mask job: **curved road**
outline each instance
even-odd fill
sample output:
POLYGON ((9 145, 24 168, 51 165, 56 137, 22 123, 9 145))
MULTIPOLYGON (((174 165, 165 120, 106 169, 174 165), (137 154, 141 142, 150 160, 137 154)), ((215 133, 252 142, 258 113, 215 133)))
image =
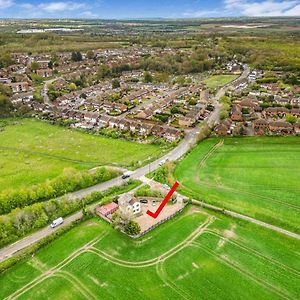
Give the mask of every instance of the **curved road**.
MULTIPOLYGON (((152 171, 159 168, 159 164, 162 160, 166 159, 175 161, 180 158, 190 150, 197 142, 197 137, 201 132, 202 128, 194 128, 186 133, 185 138, 181 141, 179 145, 167 154, 155 161, 130 173, 131 178, 138 179, 149 173, 149 170, 152 171)), ((57 228, 53 229, 48 226, 12 244, 5 247, 0 250, 0 262, 10 257, 17 252, 37 242, 43 238, 51 234, 63 226, 65 226, 81 218, 82 214, 80 211, 64 219, 64 225, 57 228)), ((224 95, 228 89, 233 88, 239 84, 240 80, 243 80, 247 78, 250 72, 249 66, 245 65, 244 70, 240 77, 231 83, 223 87, 219 90, 214 98, 213 105, 215 106, 215 110, 210 115, 206 121, 209 127, 211 127, 219 122, 219 115, 221 108, 221 106, 218 101, 220 97, 224 95)), ((106 190, 111 187, 123 185, 124 181, 120 176, 109 181, 72 193, 68 195, 70 199, 81 198, 85 197, 93 192, 106 190)), ((51 80, 46 83, 50 83, 55 80, 51 80)), ((91 206, 92 208, 96 206, 96 204, 91 206)))

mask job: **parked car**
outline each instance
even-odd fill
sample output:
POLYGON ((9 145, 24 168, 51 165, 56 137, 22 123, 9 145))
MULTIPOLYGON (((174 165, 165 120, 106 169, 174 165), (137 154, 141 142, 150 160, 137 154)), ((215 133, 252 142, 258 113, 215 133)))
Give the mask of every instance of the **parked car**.
POLYGON ((170 187, 166 184, 163 185, 165 189, 170 189, 170 187))
POLYGON ((54 228, 62 224, 64 220, 62 219, 64 218, 60 217, 59 218, 53 221, 50 226, 52 228, 54 228))
POLYGON ((131 176, 127 174, 123 174, 121 178, 124 179, 126 179, 130 177, 131 176))
POLYGON ((163 160, 159 162, 159 166, 163 166, 161 165, 165 164, 166 160, 163 160))
POLYGON ((156 200, 153 200, 152 202, 152 206, 156 206, 156 200))
POLYGON ((143 199, 139 201, 142 203, 145 204, 149 203, 148 202, 148 200, 147 199, 143 199))

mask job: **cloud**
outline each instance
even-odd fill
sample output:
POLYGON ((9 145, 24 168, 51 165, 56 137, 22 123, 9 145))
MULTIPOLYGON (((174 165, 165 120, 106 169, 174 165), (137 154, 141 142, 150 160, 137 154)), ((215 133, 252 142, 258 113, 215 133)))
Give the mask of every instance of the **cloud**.
POLYGON ((39 8, 45 11, 50 13, 54 12, 63 11, 71 11, 81 9, 85 7, 85 4, 76 2, 51 2, 49 3, 42 3, 38 5, 39 8))
POLYGON ((267 0, 261 1, 239 0, 224 0, 225 11, 231 11, 233 10, 239 12, 240 15, 249 16, 300 16, 300 0, 267 0))
POLYGON ((12 6, 14 3, 12 0, 0 0, 0 9, 4 9, 12 6))
POLYGON ((202 10, 192 11, 188 11, 184 13, 183 14, 184 17, 193 18, 209 17, 216 16, 221 14, 221 11, 217 9, 213 10, 202 10))
POLYGON ((85 11, 81 14, 85 17, 88 18, 97 18, 100 17, 96 14, 90 11, 85 11))

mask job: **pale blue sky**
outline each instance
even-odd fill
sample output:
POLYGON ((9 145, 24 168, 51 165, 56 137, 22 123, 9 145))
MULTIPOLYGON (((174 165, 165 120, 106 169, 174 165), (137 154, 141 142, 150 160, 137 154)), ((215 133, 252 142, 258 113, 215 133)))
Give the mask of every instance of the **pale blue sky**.
POLYGON ((96 18, 110 19, 117 18, 125 19, 134 18, 200 18, 213 17, 234 16, 300 16, 300 0, 196 0, 97 0, 86 0, 88 1, 74 0, 0 0, 0 17, 5 18, 96 18))

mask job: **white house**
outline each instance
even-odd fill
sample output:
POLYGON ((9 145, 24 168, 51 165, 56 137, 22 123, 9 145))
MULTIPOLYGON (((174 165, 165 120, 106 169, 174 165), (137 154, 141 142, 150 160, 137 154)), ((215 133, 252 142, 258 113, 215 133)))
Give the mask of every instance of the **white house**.
POLYGON ((124 212, 128 212, 134 214, 134 215, 140 213, 141 211, 141 205, 139 201, 131 194, 125 194, 119 197, 118 202, 120 209, 124 211, 124 212))

